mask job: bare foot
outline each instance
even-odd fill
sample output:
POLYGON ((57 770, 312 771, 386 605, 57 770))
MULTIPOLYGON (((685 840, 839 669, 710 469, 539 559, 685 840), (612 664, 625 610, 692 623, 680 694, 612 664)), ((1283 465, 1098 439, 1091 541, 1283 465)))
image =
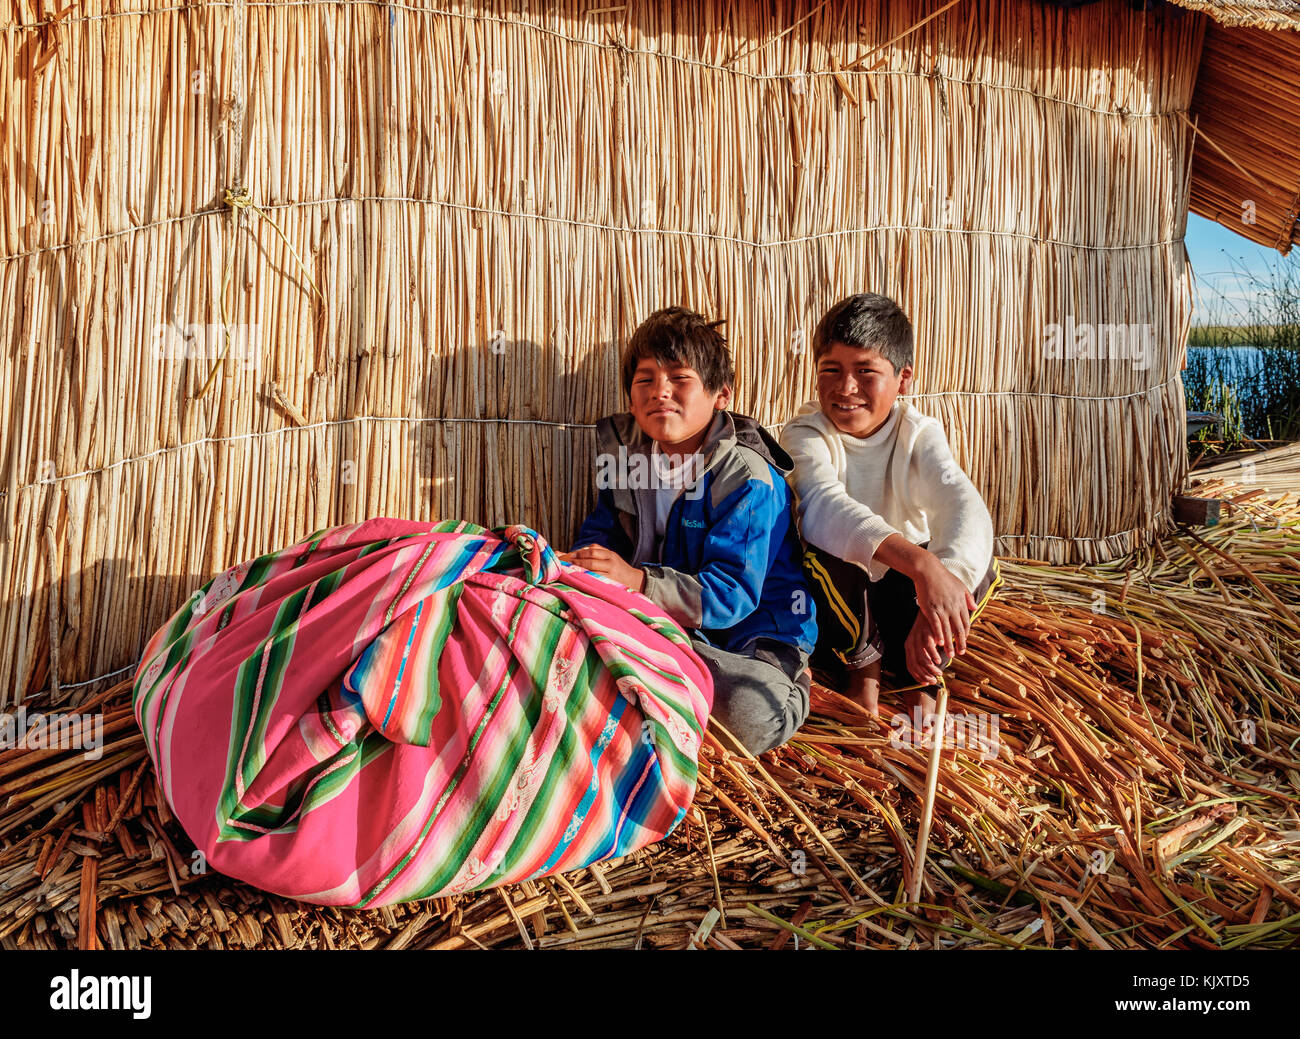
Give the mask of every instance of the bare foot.
POLYGON ((863 707, 874 717, 879 717, 878 696, 879 698, 881 668, 880 661, 879 660, 860 668, 850 669, 848 675, 848 684, 845 695, 863 707))
POLYGON ((932 718, 937 709, 937 701, 935 697, 937 686, 930 686, 904 692, 902 696, 910 715, 916 716, 916 709, 920 708, 919 717, 924 720, 932 718))

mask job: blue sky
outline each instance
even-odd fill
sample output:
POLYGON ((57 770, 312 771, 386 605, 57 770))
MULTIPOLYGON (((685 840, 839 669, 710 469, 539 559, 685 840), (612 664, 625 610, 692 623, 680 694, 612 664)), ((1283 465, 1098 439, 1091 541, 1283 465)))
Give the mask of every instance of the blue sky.
POLYGON ((1300 249, 1294 249, 1286 259, 1276 251, 1258 245, 1218 224, 1190 213, 1185 240, 1196 282, 1196 299, 1193 323, 1233 324, 1246 320, 1248 308, 1258 292, 1251 279, 1258 279, 1267 285, 1273 281, 1270 272, 1276 270, 1279 264, 1295 266, 1300 260, 1300 249))

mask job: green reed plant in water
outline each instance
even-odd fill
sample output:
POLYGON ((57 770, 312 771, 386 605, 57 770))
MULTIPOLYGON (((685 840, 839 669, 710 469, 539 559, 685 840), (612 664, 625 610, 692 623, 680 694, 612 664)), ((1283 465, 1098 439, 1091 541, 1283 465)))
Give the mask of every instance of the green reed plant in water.
POLYGON ((1252 289, 1252 301, 1243 307, 1220 295, 1213 309, 1214 322, 1196 326, 1190 332, 1187 365, 1183 378, 1188 409, 1218 412, 1226 418, 1220 432, 1209 428, 1198 433, 1196 441, 1223 440, 1225 447, 1241 446, 1252 440, 1288 441, 1300 439, 1300 264, 1282 259, 1262 278, 1234 264, 1236 280, 1252 289))

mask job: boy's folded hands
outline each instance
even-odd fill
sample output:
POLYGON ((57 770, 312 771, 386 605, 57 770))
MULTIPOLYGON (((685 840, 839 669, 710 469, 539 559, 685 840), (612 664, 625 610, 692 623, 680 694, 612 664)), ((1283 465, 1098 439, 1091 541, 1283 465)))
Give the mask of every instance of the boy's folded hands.
POLYGON ((929 624, 923 615, 918 616, 904 644, 907 667, 912 676, 921 684, 932 685, 938 684, 942 678, 942 655, 939 645, 929 624))
POLYGON ((617 553, 607 548, 595 544, 575 549, 568 553, 558 553, 558 558, 562 561, 571 563, 608 577, 636 592, 644 592, 646 574, 644 570, 629 564, 617 553))
MULTIPOLYGON (((927 552, 912 576, 920 615, 913 629, 914 634, 922 619, 928 628, 931 645, 947 652, 950 658, 965 652, 972 614, 976 607, 975 599, 962 581, 958 578, 933 554, 927 552)), ((912 641, 910 636, 908 642, 910 661, 912 641)), ((912 674, 920 679, 920 673, 913 669, 912 674)), ((941 663, 941 656, 935 659, 936 664, 941 663)))

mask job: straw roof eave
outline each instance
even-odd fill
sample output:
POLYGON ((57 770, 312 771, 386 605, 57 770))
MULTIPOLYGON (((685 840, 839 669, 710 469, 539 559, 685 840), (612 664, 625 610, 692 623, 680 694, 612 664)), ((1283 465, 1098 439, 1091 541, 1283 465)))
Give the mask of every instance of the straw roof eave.
POLYGON ((1300 30, 1300 0, 1237 0, 1226 4, 1217 0, 1171 0, 1175 5, 1206 14, 1222 25, 1277 30, 1300 30))
MULTIPOLYGON (((1192 211, 1258 243, 1287 254, 1300 237, 1300 52, 1300 34, 1259 27, 1233 27, 1226 24, 1210 24, 1206 32, 1189 114, 1197 129, 1189 205, 1192 211)), ((1300 1, 1286 5, 1296 10, 1295 23, 1300 28, 1300 1)))

